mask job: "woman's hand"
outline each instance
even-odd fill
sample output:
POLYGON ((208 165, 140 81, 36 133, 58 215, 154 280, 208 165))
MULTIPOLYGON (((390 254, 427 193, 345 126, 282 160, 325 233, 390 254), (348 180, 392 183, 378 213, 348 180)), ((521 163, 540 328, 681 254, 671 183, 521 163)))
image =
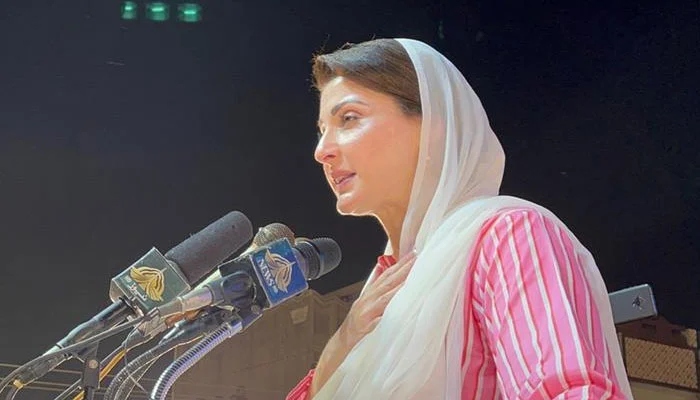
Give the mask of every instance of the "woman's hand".
POLYGON ((370 282, 364 292, 353 304, 348 314, 338 330, 338 335, 344 347, 349 351, 366 335, 374 329, 379 322, 387 305, 401 287, 412 267, 416 254, 412 252, 370 282))
POLYGON ((343 361, 351 350, 362 338, 373 330, 379 322, 387 305, 402 286, 412 267, 416 257, 415 253, 411 252, 379 276, 373 277, 362 294, 353 304, 344 321, 325 347, 318 362, 311 385, 310 398, 321 388, 343 361))

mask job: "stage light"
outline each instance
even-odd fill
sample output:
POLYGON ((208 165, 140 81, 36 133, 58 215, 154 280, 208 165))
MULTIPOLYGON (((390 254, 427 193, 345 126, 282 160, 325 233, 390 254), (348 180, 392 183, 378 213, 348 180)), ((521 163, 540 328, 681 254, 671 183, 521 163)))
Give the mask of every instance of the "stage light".
POLYGON ((132 20, 136 19, 137 15, 137 5, 135 2, 131 1, 126 1, 122 3, 121 11, 121 15, 122 19, 127 20, 132 20))
MULTIPOLYGON (((145 13, 145 17, 149 20, 159 22, 163 22, 170 19, 170 11, 171 5, 162 1, 146 2, 144 7, 145 13)), ((181 3, 177 4, 177 19, 182 22, 191 23, 201 22, 202 18, 202 6, 196 3, 187 2, 189 3, 181 3)), ((139 4, 135 1, 127 0, 122 2, 121 9, 121 18, 124 20, 136 20, 138 17, 138 12, 139 4)))
POLYGON ((202 17, 202 8, 200 5, 191 3, 185 3, 178 5, 178 19, 183 22, 189 22, 187 23, 197 22, 201 21, 202 17))
POLYGON ((169 6, 167 3, 159 2, 146 3, 146 17, 150 20, 160 22, 165 21, 169 19, 169 6))

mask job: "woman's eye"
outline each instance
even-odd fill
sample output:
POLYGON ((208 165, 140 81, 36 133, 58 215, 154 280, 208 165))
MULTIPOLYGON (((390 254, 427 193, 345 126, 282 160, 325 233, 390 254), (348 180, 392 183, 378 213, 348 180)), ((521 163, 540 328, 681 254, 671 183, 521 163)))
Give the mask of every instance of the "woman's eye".
POLYGON ((353 113, 347 113, 343 115, 342 118, 343 123, 347 123, 355 120, 359 117, 353 113))

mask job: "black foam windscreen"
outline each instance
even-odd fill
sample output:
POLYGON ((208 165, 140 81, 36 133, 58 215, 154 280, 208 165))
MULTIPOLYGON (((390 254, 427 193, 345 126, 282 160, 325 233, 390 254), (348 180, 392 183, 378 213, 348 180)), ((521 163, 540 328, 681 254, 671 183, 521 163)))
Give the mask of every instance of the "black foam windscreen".
POLYGON ((308 271, 306 271, 306 280, 311 280, 316 279, 335 269, 340 263, 342 256, 341 250, 338 244, 332 238, 325 238, 305 239, 299 239, 295 242, 295 246, 306 258, 308 265, 308 271))
POLYGON ((210 272, 218 265, 250 241, 253 236, 252 222, 243 213, 236 211, 232 211, 173 248, 165 254, 166 258, 176 263, 182 273, 190 284, 194 284, 210 272))

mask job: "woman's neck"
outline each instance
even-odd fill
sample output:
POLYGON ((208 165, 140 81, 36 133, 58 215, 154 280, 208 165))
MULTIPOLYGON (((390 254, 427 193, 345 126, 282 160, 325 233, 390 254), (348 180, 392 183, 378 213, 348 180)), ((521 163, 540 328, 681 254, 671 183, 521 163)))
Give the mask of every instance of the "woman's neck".
POLYGON ((383 228, 386 234, 391 247, 393 256, 398 257, 399 255, 401 233, 405 216, 405 211, 402 212, 388 213, 376 216, 383 228))

